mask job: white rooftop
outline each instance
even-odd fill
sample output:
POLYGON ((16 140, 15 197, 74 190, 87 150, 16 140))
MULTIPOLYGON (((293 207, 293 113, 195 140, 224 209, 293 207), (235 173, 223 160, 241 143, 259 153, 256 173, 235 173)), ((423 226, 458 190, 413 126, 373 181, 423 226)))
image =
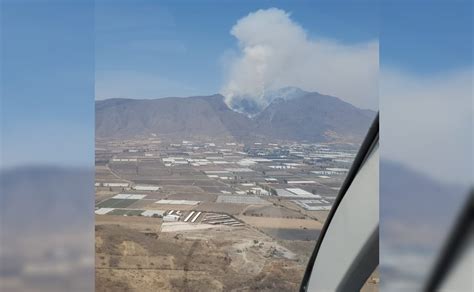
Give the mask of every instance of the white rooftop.
POLYGON ((164 210, 146 210, 140 214, 143 216, 148 217, 153 217, 151 216, 156 215, 163 216, 165 212, 164 210))
POLYGON ((140 200, 146 197, 146 195, 140 194, 118 194, 111 198, 116 199, 127 199, 140 200))
POLYGON ((171 200, 163 199, 158 201, 157 201, 154 203, 160 204, 164 204, 181 205, 196 205, 200 203, 200 201, 184 200, 171 200))
POLYGON ((104 215, 114 210, 114 208, 101 208, 97 210, 96 209, 95 214, 101 215, 104 215))

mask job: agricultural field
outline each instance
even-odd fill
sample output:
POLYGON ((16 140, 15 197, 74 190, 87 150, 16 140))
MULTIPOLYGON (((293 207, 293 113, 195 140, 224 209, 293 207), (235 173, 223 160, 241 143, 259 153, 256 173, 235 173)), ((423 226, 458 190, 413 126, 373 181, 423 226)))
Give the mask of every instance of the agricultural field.
MULTIPOLYGON (((120 148, 103 140, 101 156, 96 168, 96 291, 297 291, 308 259, 326 219, 330 207, 345 176, 344 171, 327 171, 323 167, 342 169, 338 163, 326 159, 332 153, 328 146, 278 145, 252 145, 201 143, 155 143, 152 155, 146 155, 150 141, 133 140, 120 143, 120 148), (314 204, 323 204, 328 210, 312 210, 314 204), (319 152, 325 157, 324 164, 317 164, 319 152)), ((343 152, 334 150, 334 157, 353 155, 354 151, 343 152)))

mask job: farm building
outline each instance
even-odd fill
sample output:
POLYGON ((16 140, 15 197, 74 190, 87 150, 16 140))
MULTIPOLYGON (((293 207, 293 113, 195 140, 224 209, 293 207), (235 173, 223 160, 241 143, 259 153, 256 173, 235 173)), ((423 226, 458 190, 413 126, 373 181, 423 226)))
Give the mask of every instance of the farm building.
POLYGON ((179 221, 180 216, 176 214, 168 214, 163 217, 163 221, 168 222, 174 222, 179 221))

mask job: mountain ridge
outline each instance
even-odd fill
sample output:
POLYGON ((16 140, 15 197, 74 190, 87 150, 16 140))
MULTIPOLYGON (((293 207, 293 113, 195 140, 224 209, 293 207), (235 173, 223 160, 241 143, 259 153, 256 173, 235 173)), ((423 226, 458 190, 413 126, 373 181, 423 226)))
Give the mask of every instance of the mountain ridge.
POLYGON ((172 140, 185 139, 219 139, 239 141, 268 140, 283 140, 321 142, 343 139, 354 141, 360 141, 367 130, 376 112, 358 108, 336 97, 320 94, 316 92, 305 92, 301 90, 296 97, 282 97, 274 96, 270 104, 252 116, 230 108, 225 102, 225 98, 220 94, 205 96, 179 97, 169 97, 154 99, 132 99, 116 98, 96 101, 96 135, 100 138, 131 138, 155 134, 163 138, 168 138, 172 140))

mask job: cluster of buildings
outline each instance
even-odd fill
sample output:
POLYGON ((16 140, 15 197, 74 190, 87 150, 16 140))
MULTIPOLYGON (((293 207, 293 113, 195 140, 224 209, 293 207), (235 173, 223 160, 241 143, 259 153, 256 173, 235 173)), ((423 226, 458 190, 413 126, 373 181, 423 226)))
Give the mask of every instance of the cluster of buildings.
MULTIPOLYGON (((134 175, 138 175, 142 164, 151 165, 159 169, 164 168, 176 181, 179 186, 180 180, 194 181, 193 186, 215 195, 211 202, 215 204, 268 205, 283 201, 308 211, 328 211, 331 207, 338 189, 349 169, 357 151, 354 146, 302 143, 251 143, 246 145, 232 142, 220 143, 199 143, 187 140, 179 143, 168 143, 156 142, 156 137, 150 140, 130 142, 123 142, 112 147, 104 146, 100 156, 100 162, 113 169, 115 164, 119 168, 128 163, 131 168, 136 167, 134 175)), ((160 198, 153 201, 152 203, 171 207, 155 211, 156 207, 144 208, 140 205, 128 205, 122 202, 119 208, 138 208, 140 216, 153 217, 161 217, 165 221, 181 221, 186 223, 209 222, 220 222, 218 218, 232 226, 238 226, 239 222, 231 222, 233 217, 227 218, 217 210, 207 213, 197 208, 202 201, 191 199, 182 199, 160 198), (171 206, 188 206, 193 210, 184 210, 180 208, 173 210, 171 206)), ((133 192, 141 192, 148 194, 167 192, 166 185, 138 183, 121 181, 106 181, 99 178, 96 183, 96 188, 107 188, 134 191, 130 193, 120 193, 111 198, 115 200, 148 200, 145 196, 133 192)), ((106 205, 97 207, 96 215, 117 214, 116 207, 106 205)), ((153 168, 146 179, 160 181, 161 177, 153 177, 153 168)), ((126 217, 137 212, 125 213, 126 217)), ((143 180, 138 176, 138 180, 143 180)))

